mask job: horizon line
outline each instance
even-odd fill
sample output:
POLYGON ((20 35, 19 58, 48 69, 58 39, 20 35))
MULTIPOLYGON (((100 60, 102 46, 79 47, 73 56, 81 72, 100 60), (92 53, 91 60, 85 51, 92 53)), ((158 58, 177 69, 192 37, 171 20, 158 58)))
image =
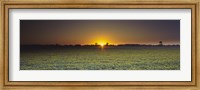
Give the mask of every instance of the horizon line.
MULTIPOLYGON (((93 46, 98 45, 102 45, 100 44, 19 44, 22 45, 54 45, 67 46, 74 46, 78 45, 83 46, 89 45, 93 46)), ((161 45, 159 43, 155 44, 132 44, 128 43, 126 44, 108 44, 108 46, 111 45, 117 45, 115 46, 120 45, 161 45)), ((161 44, 164 45, 181 45, 179 44, 173 43, 175 44, 161 44)), ((104 45, 106 45, 105 43, 104 45)))

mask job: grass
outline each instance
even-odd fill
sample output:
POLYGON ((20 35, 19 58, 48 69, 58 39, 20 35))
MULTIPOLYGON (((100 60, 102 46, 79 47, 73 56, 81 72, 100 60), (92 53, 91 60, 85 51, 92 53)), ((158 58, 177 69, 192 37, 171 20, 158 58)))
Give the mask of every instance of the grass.
POLYGON ((180 47, 178 46, 165 46, 161 47, 155 46, 147 46, 145 47, 126 47, 104 48, 105 49, 97 48, 61 48, 45 49, 21 50, 20 55, 20 69, 23 70, 180 70, 180 47))

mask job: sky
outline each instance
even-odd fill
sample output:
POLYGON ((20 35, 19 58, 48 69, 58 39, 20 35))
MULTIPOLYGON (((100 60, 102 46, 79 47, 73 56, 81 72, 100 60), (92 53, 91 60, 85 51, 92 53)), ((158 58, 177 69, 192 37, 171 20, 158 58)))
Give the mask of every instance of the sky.
POLYGON ((84 45, 88 45, 96 43, 101 44, 109 43, 112 44, 159 44, 157 43, 162 40, 163 44, 180 44, 180 21, 178 20, 20 20, 20 44, 23 45, 30 45, 37 44, 44 45, 51 44, 70 45, 79 44, 84 45))

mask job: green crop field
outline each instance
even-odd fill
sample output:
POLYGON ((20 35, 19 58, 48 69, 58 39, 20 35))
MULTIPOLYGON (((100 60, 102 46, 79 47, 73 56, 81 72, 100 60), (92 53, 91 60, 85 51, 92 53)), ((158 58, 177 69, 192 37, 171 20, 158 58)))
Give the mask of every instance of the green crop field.
POLYGON ((59 47, 51 49, 42 48, 38 49, 34 49, 28 50, 30 49, 22 50, 20 52, 20 69, 23 70, 180 70, 180 47, 178 46, 165 46, 161 47, 157 46, 149 46, 141 47, 143 46, 139 47, 125 47, 103 48, 59 48, 59 47))

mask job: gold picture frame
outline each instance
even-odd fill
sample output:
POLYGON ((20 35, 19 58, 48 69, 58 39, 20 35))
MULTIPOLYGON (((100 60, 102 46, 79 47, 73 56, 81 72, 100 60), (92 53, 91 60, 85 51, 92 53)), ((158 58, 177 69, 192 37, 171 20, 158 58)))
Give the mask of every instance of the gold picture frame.
POLYGON ((183 89, 181 90, 188 89, 200 89, 199 86, 200 82, 198 73, 200 69, 198 64, 200 64, 199 61, 199 55, 198 57, 199 47, 198 40, 199 36, 198 31, 199 33, 199 1, 193 1, 185 2, 187 1, 165 2, 161 2, 151 1, 139 2, 135 1, 129 2, 116 1, 112 0, 107 2, 99 1, 94 2, 90 1, 79 1, 75 2, 71 1, 58 1, 54 2, 46 1, 39 2, 41 1, 15 1, 1 1, 1 20, 2 26, 1 31, 2 33, 0 34, 1 38, 0 49, 1 47, 1 55, 0 59, 1 73, 0 72, 1 78, 1 87, 7 89, 5 88, 22 87, 29 88, 34 87, 38 88, 38 90, 43 88, 43 86, 47 88, 51 88, 53 86, 66 88, 65 89, 75 88, 78 89, 87 89, 91 88, 106 89, 128 88, 141 89, 149 88, 158 89, 183 89), (134 8, 139 9, 137 8, 144 9, 183 9, 187 8, 192 10, 192 18, 191 16, 192 22, 192 80, 191 82, 185 81, 174 81, 156 82, 150 81, 144 82, 146 81, 128 82, 119 82, 115 81, 109 82, 104 81, 102 82, 52 82, 31 82, 27 81, 23 82, 17 81, 9 81, 8 79, 9 73, 8 69, 9 65, 8 58, 9 58, 8 54, 9 46, 8 42, 9 24, 9 9, 13 9, 16 8, 21 9, 25 8, 29 9, 34 8, 34 9, 55 8, 95 8, 101 8, 105 9, 110 8, 118 8, 123 9, 134 8))

